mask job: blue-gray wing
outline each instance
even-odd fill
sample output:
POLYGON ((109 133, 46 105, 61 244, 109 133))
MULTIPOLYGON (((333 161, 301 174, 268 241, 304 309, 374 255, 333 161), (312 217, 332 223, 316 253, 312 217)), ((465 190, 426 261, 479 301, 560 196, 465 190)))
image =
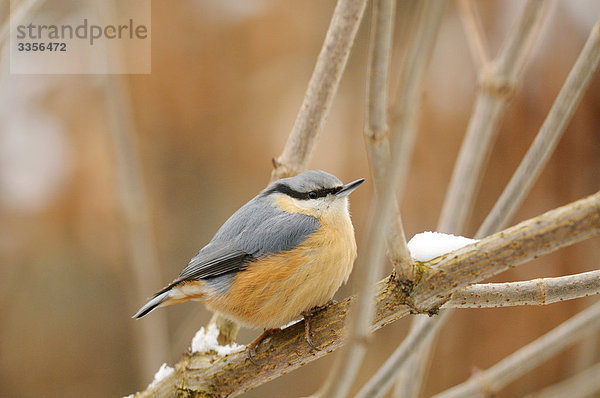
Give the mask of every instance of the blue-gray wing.
POLYGON ((182 281, 191 280, 209 279, 232 272, 236 272, 244 270, 252 260, 271 254, 289 250, 299 245, 309 236, 319 228, 319 221, 314 217, 297 213, 286 213, 275 207, 268 198, 259 195, 246 204, 230 217, 217 232, 211 242, 198 252, 170 287, 182 281))

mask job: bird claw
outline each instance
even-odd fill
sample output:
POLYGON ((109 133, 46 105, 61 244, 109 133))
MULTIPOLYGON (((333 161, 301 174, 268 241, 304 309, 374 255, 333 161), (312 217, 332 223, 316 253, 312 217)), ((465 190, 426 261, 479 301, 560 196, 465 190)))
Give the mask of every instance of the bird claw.
POLYGON ((330 299, 325 305, 321 306, 315 307, 307 311, 302 312, 301 314, 304 318, 305 330, 305 339, 308 344, 311 348, 311 350, 320 351, 318 347, 313 343, 310 333, 310 319, 317 313, 323 310, 334 302, 330 299))
POLYGON ((253 365, 258 366, 258 363, 254 360, 252 356, 253 354, 254 349, 250 348, 247 348, 246 353, 249 360, 253 365))
POLYGON ((261 342, 275 333, 281 330, 280 328, 276 328, 272 329, 267 329, 252 342, 247 345, 246 353, 248 358, 252 364, 258 366, 258 364, 253 358, 253 354, 257 353, 256 352, 256 348, 260 345, 261 342))

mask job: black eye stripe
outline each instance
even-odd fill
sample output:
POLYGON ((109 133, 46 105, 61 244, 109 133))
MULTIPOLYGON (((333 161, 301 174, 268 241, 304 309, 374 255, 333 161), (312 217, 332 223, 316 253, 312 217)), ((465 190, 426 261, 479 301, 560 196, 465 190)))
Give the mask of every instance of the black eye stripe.
POLYGON ((324 197, 330 194, 334 194, 340 191, 344 187, 340 186, 332 188, 324 188, 308 192, 301 192, 294 190, 290 187, 284 184, 277 184, 264 193, 265 196, 276 192, 285 194, 289 196, 297 199, 304 200, 315 199, 324 197))
POLYGON ((313 197, 314 199, 324 197, 330 194, 334 194, 338 192, 342 189, 341 185, 340 187, 331 188, 323 189, 312 191, 308 194, 313 193, 317 195, 313 197))

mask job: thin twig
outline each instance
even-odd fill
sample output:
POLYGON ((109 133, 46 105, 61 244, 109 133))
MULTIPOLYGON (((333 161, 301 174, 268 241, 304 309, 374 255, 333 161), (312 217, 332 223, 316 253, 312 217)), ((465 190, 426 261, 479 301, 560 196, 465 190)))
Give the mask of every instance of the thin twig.
MULTIPOLYGON (((338 356, 326 382, 316 395, 330 398, 345 397, 349 390, 361 365, 366 349, 366 341, 370 333, 370 324, 375 308, 373 298, 375 282, 383 267, 383 246, 390 221, 389 215, 397 205, 395 200, 398 189, 405 177, 408 156, 400 153, 408 148, 406 138, 414 136, 416 122, 414 104, 409 104, 407 100, 417 98, 423 75, 429 56, 408 56, 410 63, 407 70, 414 71, 413 79, 407 79, 405 89, 408 94, 402 95, 396 105, 400 111, 396 113, 394 127, 392 150, 393 155, 386 174, 386 185, 378 194, 371 210, 366 234, 367 238, 359 252, 357 271, 357 279, 361 284, 358 290, 359 298, 347 328, 349 343, 338 356)), ((437 29, 420 29, 419 42, 427 48, 426 42, 434 40, 437 29)), ((438 10, 440 16, 445 4, 444 0, 425 0, 430 10, 438 10)))
POLYGON ((391 135, 395 141, 392 147, 393 158, 397 160, 399 170, 398 197, 401 199, 407 178, 416 135, 419 112, 422 85, 425 73, 432 55, 444 10, 447 4, 446 0, 418 0, 415 12, 416 18, 409 32, 409 39, 399 81, 396 99, 391 109, 391 135))
POLYGON ((305 169, 312 154, 317 139, 328 113, 346 64, 354 39, 362 18, 366 4, 366 0, 339 0, 337 4, 325 39, 306 92, 303 103, 298 114, 283 151, 281 155, 273 160, 274 166, 272 173, 272 180, 290 176, 297 174, 305 169))
POLYGON ((474 201, 489 152, 498 130, 500 122, 514 94, 516 85, 521 75, 525 64, 531 53, 529 49, 536 39, 550 3, 548 0, 529 0, 525 5, 518 22, 508 35, 497 58, 480 73, 480 89, 476 100, 473 114, 470 120, 466 135, 460 150, 443 206, 437 231, 462 234, 474 201))
MULTIPOLYGON (((385 394, 393 382, 397 373, 397 369, 403 365, 419 347, 422 342, 433 334, 442 322, 430 323, 432 322, 416 322, 417 327, 412 327, 408 335, 394 352, 360 390, 354 398, 378 398, 385 394)), ((447 311, 444 311, 438 318, 444 318, 447 311)))
MULTIPOLYGON (((368 106, 364 135, 372 175, 376 191, 381 191, 386 182, 386 173, 390 162, 389 133, 389 127, 387 118, 389 77, 396 0, 375 0, 373 4, 371 30, 371 39, 367 90, 368 106)), ((394 266, 399 280, 414 280, 414 266, 407 245, 399 209, 396 202, 394 209, 394 214, 387 240, 390 260, 394 266)))
POLYGON ((458 9, 469 47, 473 61, 478 70, 480 70, 488 65, 490 61, 484 33, 481 24, 481 22, 477 14, 473 0, 458 0, 458 9))
MULTIPOLYGON (((394 147, 394 156, 399 158, 400 182, 400 190, 398 194, 401 198, 409 170, 417 129, 417 124, 420 106, 420 93, 425 72, 431 58, 445 7, 447 2, 443 0, 423 0, 418 2, 415 13, 417 17, 408 32, 408 43, 404 63, 401 72, 397 99, 392 110, 392 131, 398 143, 394 147)), ((415 390, 420 382, 414 382, 420 375, 412 374, 404 380, 408 383, 399 382, 397 386, 400 396, 406 397, 413 393, 405 390, 409 389, 415 390)), ((405 375, 414 371, 418 372, 420 368, 405 363, 405 375)), ((400 279, 405 275, 399 274, 400 279)))
MULTIPOLYGON (((527 281, 500 283, 476 284, 468 286, 452 294, 451 300, 447 302, 440 308, 490 308, 529 305, 546 305, 562 301, 585 297, 596 294, 600 294, 600 270, 572 275, 552 278, 541 278, 527 281)), ((397 382, 394 394, 399 397, 405 397, 416 396, 419 391, 419 385, 415 386, 414 374, 404 372, 399 375, 399 380, 407 379, 402 382, 397 382)), ((414 333, 421 333, 421 329, 434 330, 430 337, 436 333, 443 320, 438 317, 436 322, 431 322, 429 318, 418 318, 413 321, 416 327, 411 327, 409 337, 414 333)), ((390 372, 385 372, 380 368, 376 373, 383 372, 380 376, 390 376, 390 372)), ((396 363, 387 370, 397 369, 402 363, 396 363)), ((378 380, 377 385, 388 385, 386 380, 378 380)), ((372 379, 367 383, 372 384, 372 379)))
POLYGON ((477 236, 480 237, 503 228, 515 213, 550 157, 590 82, 598 66, 600 59, 600 21, 593 28, 581 52, 569 74, 544 122, 531 146, 507 186, 478 231, 477 236))
MULTIPOLYGON (((409 300, 395 279, 387 278, 376 285, 375 313, 369 327, 372 332, 415 311, 434 313, 460 285, 473 283, 539 256, 584 239, 600 232, 600 193, 593 195, 521 223, 450 254, 420 265, 422 269, 429 269, 421 278, 409 300)), ((356 298, 351 297, 329 307, 315 316, 311 323, 311 334, 314 343, 319 347, 319 351, 312 351, 304 339, 304 328, 301 322, 277 333, 261 344, 259 351, 254 357, 260 366, 251 365, 244 352, 223 357, 207 356, 196 354, 184 357, 176 366, 176 376, 158 384, 152 391, 145 391, 139 396, 160 396, 172 394, 177 390, 196 396, 221 396, 229 394, 240 394, 328 354, 344 344, 344 325, 350 307, 356 298)))
POLYGON ((600 363, 596 363, 596 364, 568 379, 547 387, 536 393, 527 396, 524 398, 562 398, 566 397, 573 398, 582 398, 592 396, 600 390, 600 367, 600 363))
POLYGON ((549 278, 540 278, 527 281, 479 284, 471 285, 454 293, 449 301, 441 307, 446 308, 484 308, 527 305, 546 305, 567 300, 584 297, 600 293, 600 270, 565 276, 549 278))
POLYGON ((571 346, 581 339, 600 329, 600 301, 564 322, 554 329, 505 358, 490 368, 477 373, 465 382, 434 396, 436 398, 485 397, 494 395, 505 386, 518 378, 561 351, 571 346))

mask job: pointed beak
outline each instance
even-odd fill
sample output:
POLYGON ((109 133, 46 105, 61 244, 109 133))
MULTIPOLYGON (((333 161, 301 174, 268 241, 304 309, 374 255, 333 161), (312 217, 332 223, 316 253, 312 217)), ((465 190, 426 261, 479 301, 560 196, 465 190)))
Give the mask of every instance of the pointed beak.
POLYGON ((337 198, 338 197, 345 197, 347 196, 360 186, 365 180, 366 179, 362 178, 347 184, 345 185, 344 185, 342 189, 336 193, 337 198))

